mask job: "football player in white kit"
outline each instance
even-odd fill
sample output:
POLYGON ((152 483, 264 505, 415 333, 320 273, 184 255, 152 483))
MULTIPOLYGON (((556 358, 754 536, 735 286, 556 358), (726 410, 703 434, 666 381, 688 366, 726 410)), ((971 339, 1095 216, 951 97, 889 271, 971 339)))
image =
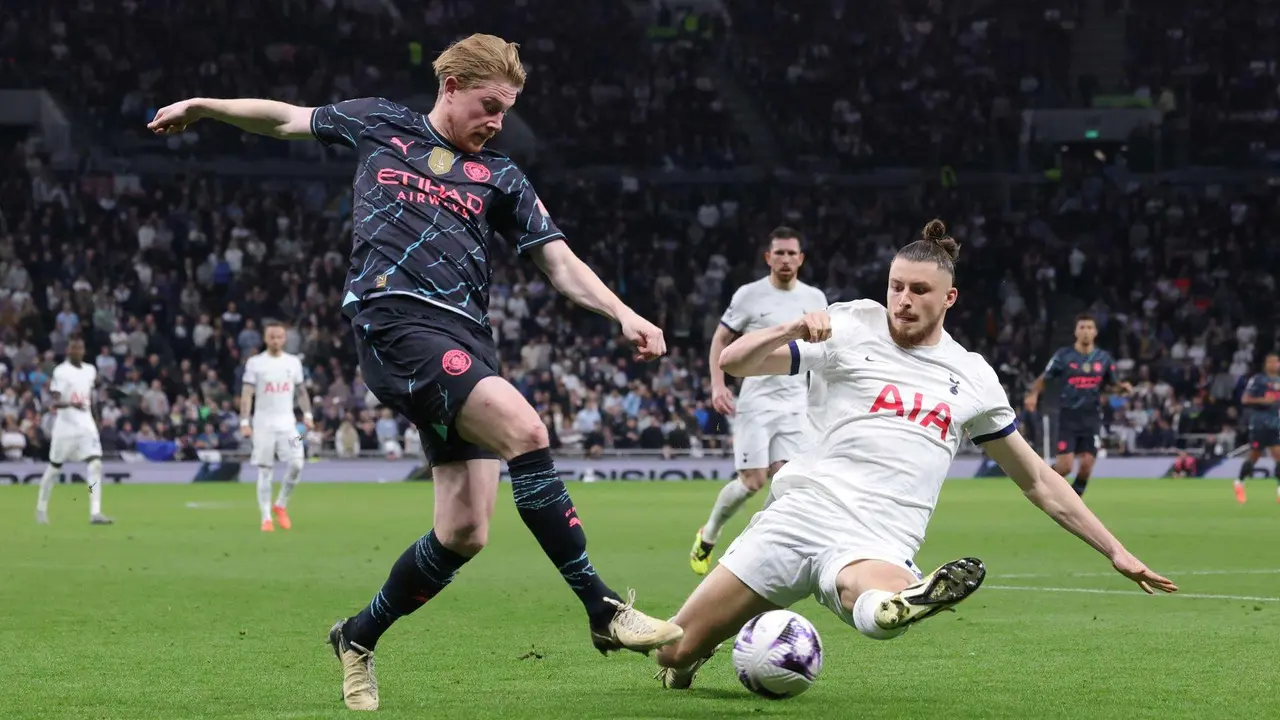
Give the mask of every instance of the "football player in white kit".
POLYGON ((797 459, 805 429, 805 377, 754 376, 744 379, 736 404, 718 362, 722 350, 743 334, 802 317, 828 306, 823 292, 798 280, 797 275, 804 261, 799 232, 783 225, 770 232, 770 244, 764 256, 771 274, 737 289, 712 338, 710 359, 713 408, 727 417, 732 416, 733 451, 736 476, 722 488, 704 525, 697 532, 690 554, 690 566, 697 575, 704 575, 709 571, 713 550, 724 524, 760 489, 785 461, 797 459))
POLYGON ((286 506, 299 480, 304 461, 304 450, 294 413, 295 402, 302 411, 304 424, 309 431, 314 426, 310 398, 305 386, 303 370, 299 357, 283 352, 286 336, 284 325, 269 322, 264 329, 265 352, 252 356, 246 363, 243 375, 241 402, 241 428, 244 435, 252 438, 251 463, 258 467, 257 493, 262 532, 272 532, 277 524, 286 531, 292 527, 286 506), (274 504, 271 498, 276 460, 288 462, 287 469, 274 504), (251 408, 253 412, 251 424, 249 418, 251 408))
POLYGON ((783 467, 773 478, 772 503, 758 513, 673 619, 684 631, 683 639, 658 651, 659 677, 668 688, 689 688, 698 667, 748 620, 765 611, 785 607, 811 595, 847 623, 871 638, 886 639, 903 634, 911 625, 954 606, 977 590, 985 576, 985 566, 974 557, 951 561, 924 577, 913 563, 963 431, 1007 472, 1033 504, 1109 559, 1115 570, 1148 591, 1175 592, 1177 585, 1147 568, 1105 528, 1062 477, 1051 469, 1016 431, 1015 415, 992 367, 980 356, 961 347, 941 328, 946 311, 955 303, 954 262, 959 247, 936 219, 927 225, 923 237, 900 250, 890 268, 887 309, 870 299, 832 305, 828 310, 748 334, 727 348, 719 360, 726 371, 739 376, 811 372, 822 379, 821 437, 806 452, 783 467))
POLYGON ((92 397, 98 371, 93 364, 84 362, 85 347, 82 339, 73 337, 68 344, 66 360, 55 368, 50 379, 49 388, 56 414, 52 434, 48 465, 41 479, 36 512, 37 524, 48 524, 48 503, 64 462, 87 463, 87 482, 90 500, 90 523, 97 525, 109 525, 114 521, 102 514, 102 451, 99 433, 92 411, 92 397))

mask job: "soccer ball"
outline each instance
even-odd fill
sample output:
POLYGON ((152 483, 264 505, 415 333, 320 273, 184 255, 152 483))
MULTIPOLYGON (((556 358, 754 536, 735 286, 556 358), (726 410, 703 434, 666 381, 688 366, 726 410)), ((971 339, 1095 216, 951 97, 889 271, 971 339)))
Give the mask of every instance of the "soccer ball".
POLYGON ((785 610, 774 610, 758 615, 742 627, 733 646, 732 661, 739 680, 750 691, 765 698, 780 699, 796 696, 806 691, 818 676, 822 667, 823 653, 820 637, 812 624, 799 614, 785 610))

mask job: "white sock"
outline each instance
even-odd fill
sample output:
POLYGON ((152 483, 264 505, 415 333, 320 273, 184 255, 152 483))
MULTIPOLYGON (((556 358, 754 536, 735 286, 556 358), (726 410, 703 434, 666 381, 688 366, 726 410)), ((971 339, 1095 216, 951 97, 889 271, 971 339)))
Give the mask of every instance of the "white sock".
POLYGON ((702 540, 710 545, 717 542, 723 526, 742 506, 754 493, 745 486, 736 476, 724 486, 718 496, 709 517, 702 530, 702 540))
POLYGON ((906 632, 910 627, 904 627, 893 630, 889 630, 881 627, 875 622, 875 612, 881 603, 894 595, 892 592, 874 589, 866 591, 857 598, 852 613, 855 626, 861 633, 873 639, 886 640, 896 637, 906 632))
POLYGON ((61 471, 52 465, 48 465, 41 478, 37 506, 37 512, 47 512, 49 502, 53 488, 61 471))
POLYGON ((88 463, 88 476, 87 480, 88 484, 90 503, 90 512, 91 516, 99 515, 102 511, 102 461, 94 459, 88 463))
POLYGON ((265 522, 271 519, 271 502, 272 486, 274 474, 274 468, 270 466, 262 467, 260 465, 257 486, 257 496, 260 509, 261 521, 265 522))
POLYGON ((288 465, 287 471, 282 481, 275 504, 283 508, 286 507, 293 491, 300 480, 300 476, 303 466, 302 460, 291 461, 288 465))

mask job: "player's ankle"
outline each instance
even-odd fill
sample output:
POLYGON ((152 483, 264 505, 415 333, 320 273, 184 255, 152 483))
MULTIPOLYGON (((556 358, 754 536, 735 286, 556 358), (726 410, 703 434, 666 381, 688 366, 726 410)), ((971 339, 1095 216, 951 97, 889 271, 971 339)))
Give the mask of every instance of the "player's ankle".
POLYGON ((883 602, 893 597, 894 593, 884 590, 871 589, 864 592, 855 601, 851 610, 855 628, 864 635, 872 639, 883 640, 891 639, 900 635, 905 632, 907 628, 901 628, 891 629, 882 627, 876 620, 876 611, 883 602))
POLYGON ((606 587, 602 595, 598 599, 585 604, 590 628, 598 630, 606 629, 613 620, 620 608, 618 604, 624 601, 618 594, 606 587))

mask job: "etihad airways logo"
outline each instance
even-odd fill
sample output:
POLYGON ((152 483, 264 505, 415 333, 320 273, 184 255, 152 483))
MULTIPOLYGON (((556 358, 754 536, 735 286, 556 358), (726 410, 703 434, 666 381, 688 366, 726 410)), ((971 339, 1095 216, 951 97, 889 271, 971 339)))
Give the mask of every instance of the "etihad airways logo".
POLYGON ((464 217, 470 218, 482 215, 484 211, 484 204, 481 198, 469 192, 461 192, 457 189, 426 177, 409 172, 390 168, 382 168, 377 173, 377 182, 384 185, 401 186, 405 188, 398 191, 397 199, 403 202, 410 202, 443 207, 464 217))

